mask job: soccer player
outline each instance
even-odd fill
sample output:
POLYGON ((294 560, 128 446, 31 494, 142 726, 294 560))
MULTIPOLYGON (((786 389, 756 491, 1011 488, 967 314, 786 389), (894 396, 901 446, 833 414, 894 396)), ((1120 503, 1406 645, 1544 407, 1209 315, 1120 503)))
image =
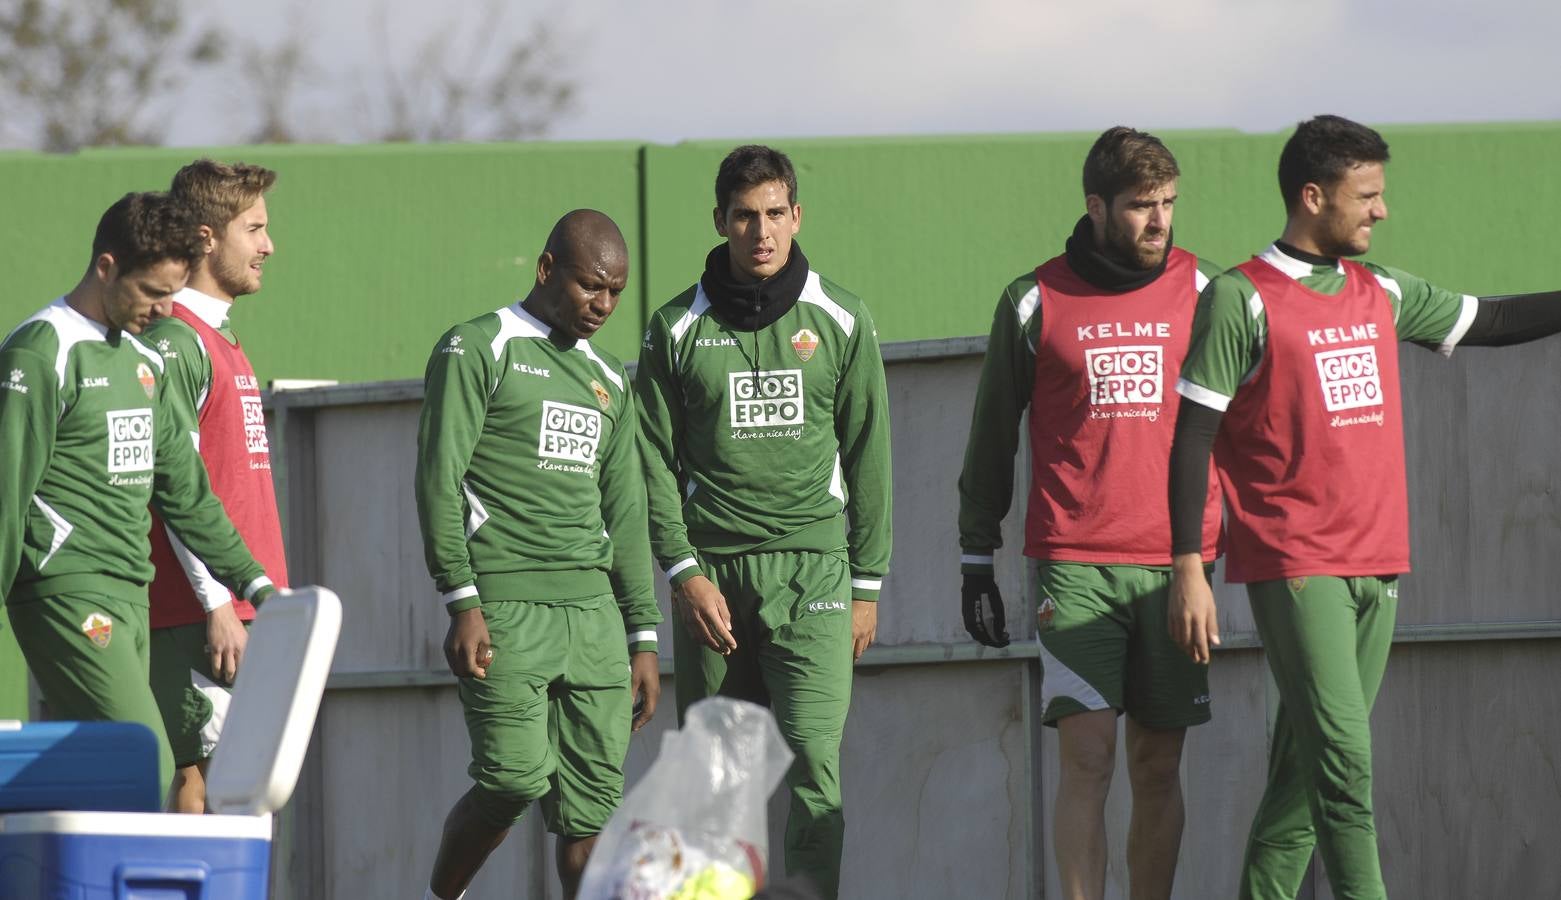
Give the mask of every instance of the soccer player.
POLYGON ((456 802, 446 821, 427 896, 452 900, 462 895, 477 870, 533 800, 541 799, 546 828, 558 836, 557 865, 566 896, 573 897, 596 837, 621 799, 629 735, 653 717, 659 693, 655 626, 660 619, 652 588, 643 479, 637 445, 634 401, 622 364, 589 342, 616 308, 628 276, 628 250, 613 220, 595 210, 576 210, 556 223, 537 262, 535 284, 522 301, 449 329, 433 350, 426 370, 426 395, 419 425, 416 494, 426 560, 452 619, 443 648, 459 688, 471 741, 473 787, 456 802))
POLYGON ((109 208, 99 222, 87 271, 73 289, 23 322, 0 346, 0 583, 20 646, 54 718, 137 721, 151 728, 158 740, 161 786, 168 790, 173 766, 164 725, 149 683, 148 583, 155 574, 149 556, 150 505, 183 543, 203 559, 227 590, 256 603, 273 590, 261 565, 252 559, 212 491, 188 434, 171 408, 170 387, 161 356, 137 338, 183 286, 202 251, 194 222, 182 206, 164 194, 128 194, 109 208))
MULTIPOLYGON (((1207 668, 1181 655, 1164 626, 1171 557, 1164 482, 1175 417, 1173 385, 1189 337, 1198 293, 1220 269, 1171 243, 1179 170, 1171 152, 1153 135, 1118 126, 1099 135, 1082 167, 1086 210, 1060 255, 1015 279, 1002 294, 994 317, 959 485, 963 616, 968 632, 979 642, 996 648, 1008 644, 1002 600, 993 576, 994 550, 1002 545, 1000 523, 1010 506, 1020 421, 1029 407, 1031 479, 1024 553, 1036 561, 1043 721, 1059 729, 1060 775, 1054 820, 1054 848, 1063 896, 1095 900, 1104 897, 1106 866, 1105 804, 1116 761, 1117 716, 1125 710, 1128 767, 1133 799, 1127 859, 1133 898, 1169 898, 1185 819, 1179 773, 1185 729, 1210 720, 1207 668)), ((1205 497, 1200 548, 1214 558, 1220 513, 1217 491, 1205 497)))
MULTIPOLYGON (((263 263, 273 252, 264 193, 274 184, 276 173, 254 165, 227 165, 203 158, 179 170, 169 194, 190 210, 197 220, 203 254, 192 267, 188 286, 174 296, 170 314, 153 322, 144 336, 164 359, 169 407, 197 447, 214 490, 243 539, 278 586, 286 587, 286 562, 271 473, 269 450, 259 385, 247 356, 227 323, 233 300, 259 290, 263 263)), ((156 576, 151 586, 151 680, 174 756, 173 810, 198 814, 205 810, 205 772, 219 736, 254 611, 248 602, 232 593, 154 515, 151 539, 156 576)))
POLYGON ((839 748, 850 698, 853 664, 874 638, 881 581, 887 570, 891 539, 891 476, 887 392, 876 332, 863 301, 813 271, 794 238, 802 224, 795 170, 786 155, 767 146, 739 146, 722 161, 716 179, 715 230, 725 241, 710 252, 699 281, 653 314, 644 338, 637 377, 654 555, 672 584, 681 626, 673 630, 679 717, 694 701, 717 693, 771 706, 795 760, 786 777, 791 800, 785 843, 786 869, 813 879, 827 898, 837 895, 844 826, 840 788, 839 748))
POLYGON ((1169 471, 1174 563, 1169 623, 1173 637, 1193 659, 1203 663, 1218 640, 1215 606, 1199 549, 1199 526, 1211 450, 1229 508, 1227 579, 1246 584, 1255 622, 1281 697, 1270 747, 1268 784, 1250 831, 1239 894, 1244 898, 1294 898, 1316 844, 1336 897, 1383 898, 1372 803, 1369 715, 1387 663, 1399 595, 1398 575, 1409 570, 1408 520, 1397 342, 1408 341, 1451 354, 1458 345, 1505 345, 1561 331, 1561 291, 1495 299, 1455 294, 1395 268, 1348 259, 1368 252, 1374 227, 1388 215, 1384 194, 1388 146, 1374 130, 1341 117, 1320 116, 1300 124, 1282 151, 1277 174, 1288 217, 1281 238, 1258 256, 1214 279, 1201 300, 1177 390, 1182 397, 1169 471))

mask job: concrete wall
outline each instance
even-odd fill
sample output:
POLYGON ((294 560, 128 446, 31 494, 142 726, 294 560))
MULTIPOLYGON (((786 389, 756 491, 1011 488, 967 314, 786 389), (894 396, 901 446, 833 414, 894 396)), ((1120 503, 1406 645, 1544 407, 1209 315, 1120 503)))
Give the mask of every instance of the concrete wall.
MULTIPOLYGON (((1561 701, 1547 682, 1561 661, 1561 555, 1561 508, 1556 499, 1555 392, 1536 388, 1561 362, 1561 343, 1499 351, 1463 350, 1451 361, 1406 349, 1405 368, 1416 571, 1403 582, 1399 639, 1375 715, 1376 794, 1384 870, 1393 897, 1551 897, 1561 882, 1561 780, 1555 760, 1561 741, 1561 701)), ((878 642, 858 668, 843 754, 848 830, 843 896, 854 898, 1058 898, 1050 847, 1056 736, 1033 719, 1039 676, 1023 561, 1012 548, 998 556, 1015 644, 996 652, 969 642, 959 620, 954 488, 983 341, 956 340, 887 346, 894 433, 896 548, 882 606, 878 642)), ((293 577, 334 587, 347 607, 342 639, 304 779, 284 817, 277 851, 277 897, 416 896, 426 882, 444 813, 466 787, 467 738, 440 646, 447 622, 422 563, 411 485, 419 383, 401 382, 275 394, 272 398, 293 577)), ((1176 898, 1234 897, 1241 847, 1264 782, 1267 720, 1274 698, 1243 594, 1219 589, 1224 642, 1211 671, 1215 720, 1190 734, 1184 774, 1188 815, 1176 898)), ((472 895, 557 897, 549 846, 532 815, 516 828, 479 877, 472 895)), ((1126 897, 1126 777, 1120 766, 1110 806, 1110 898, 1126 897)), ((645 770, 674 715, 665 659, 663 705, 653 724, 633 741, 627 768, 631 783, 645 770)), ((772 850, 778 849, 781 808, 772 803, 772 850)), ((1320 875, 1301 897, 1331 897, 1320 875)), ((1019 547, 1017 514, 1009 516, 1007 547, 1019 547)))

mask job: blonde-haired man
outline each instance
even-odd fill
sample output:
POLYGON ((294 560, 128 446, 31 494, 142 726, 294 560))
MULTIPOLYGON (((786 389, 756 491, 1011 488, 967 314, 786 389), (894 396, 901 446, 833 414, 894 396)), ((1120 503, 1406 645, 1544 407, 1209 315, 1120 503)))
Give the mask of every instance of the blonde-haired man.
MULTIPOLYGON (((264 263, 273 252, 264 193, 275 183, 276 173, 263 167, 200 159, 179 170, 169 192, 198 222, 203 255, 192 269, 187 286, 174 297, 171 313, 148 328, 147 339, 164 359, 169 385, 169 406, 200 452, 215 492, 246 543, 280 587, 286 585, 286 567, 258 381, 241 345, 228 326, 229 307, 239 297, 259 291, 264 263)), ((220 733, 232 683, 242 659, 255 608, 223 587, 159 520, 154 519, 151 534, 156 577, 151 587, 151 679, 171 745, 176 768, 171 806, 178 812, 199 813, 205 810, 205 769, 220 733)))

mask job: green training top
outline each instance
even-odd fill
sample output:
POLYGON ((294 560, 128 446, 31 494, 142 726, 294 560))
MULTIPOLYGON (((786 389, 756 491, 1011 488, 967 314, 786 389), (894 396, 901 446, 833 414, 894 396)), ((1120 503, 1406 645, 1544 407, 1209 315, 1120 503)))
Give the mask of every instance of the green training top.
POLYGON ((215 496, 189 435, 169 411, 161 356, 126 332, 111 330, 69 307, 62 297, 19 325, 0 349, 0 587, 12 603, 71 592, 98 591, 145 605, 153 569, 150 559, 148 503, 230 589, 249 600, 270 591, 270 581, 246 549, 215 496))
MULTIPOLYGON (((958 486, 960 491, 959 526, 962 572, 992 572, 994 550, 1002 546, 1001 523, 1012 503, 1014 480, 1014 458, 1020 445, 1020 425, 1035 390, 1035 363, 1041 328, 1041 305, 1036 270, 1032 269, 1014 278, 1001 294, 995 311, 977 390, 971 428, 958 486)), ((1200 257, 1196 269, 1210 280, 1221 272, 1218 265, 1200 257)), ((1111 296, 1113 292, 1102 288, 1101 296, 1111 296)))
POLYGON ((675 586, 700 573, 694 550, 716 554, 792 550, 849 553, 853 598, 876 601, 888 566, 892 538, 890 433, 886 382, 874 324, 863 301, 811 270, 797 303, 774 322, 755 331, 735 329, 718 320, 698 283, 652 314, 642 347, 636 380, 651 518, 651 549, 675 586))
MULTIPOLYGON (((1265 313, 1258 290, 1244 274, 1234 268, 1215 278, 1200 296, 1188 352, 1176 390, 1187 399, 1224 412, 1238 389, 1256 372, 1265 351, 1267 334, 1265 313)), ((1404 271, 1362 261, 1389 295, 1397 338, 1403 341, 1434 345, 1444 356, 1451 354, 1474 320, 1478 299, 1438 288, 1404 271)), ((1318 264, 1297 258, 1272 245, 1259 256, 1312 291, 1328 295, 1337 294, 1346 283, 1344 271, 1340 263, 1318 264)))
POLYGON ((425 372, 426 392, 419 425, 415 489, 427 565, 451 614, 488 602, 510 600, 555 603, 613 594, 619 604, 632 650, 654 650, 659 615, 652 587, 644 485, 635 436, 634 401, 621 363, 584 341, 559 336, 517 303, 451 328, 434 348, 425 372))

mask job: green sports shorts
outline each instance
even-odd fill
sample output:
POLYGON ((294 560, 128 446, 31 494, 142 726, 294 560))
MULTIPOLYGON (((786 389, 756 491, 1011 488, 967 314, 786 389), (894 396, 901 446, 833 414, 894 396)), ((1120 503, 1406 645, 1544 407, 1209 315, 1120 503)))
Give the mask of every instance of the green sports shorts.
POLYGON ((232 686, 217 679, 210 668, 210 656, 206 650, 207 624, 203 622, 151 630, 150 682, 168 737, 175 766, 183 768, 209 759, 215 749, 231 697, 232 686))
POLYGON ((1041 697, 1043 722, 1054 727, 1059 719, 1082 712, 1107 709, 1128 713, 1137 723, 1150 728, 1171 729, 1203 724, 1211 718, 1207 665, 1196 664, 1171 640, 1166 620, 1170 570, 1140 566, 1039 561, 1034 564, 1037 587, 1037 624, 1043 675, 1041 697))
POLYGON ((88 721, 101 720, 141 722, 153 731, 159 747, 160 796, 166 796, 173 777, 173 763, 163 722, 149 683, 149 612, 146 606, 98 592, 80 592, 7 603, 8 616, 25 659, 41 689, 52 719, 88 721))
POLYGON ((484 818, 497 827, 515 823, 533 801, 540 800, 547 830, 562 837, 581 838, 598 834, 621 801, 624 783, 623 766, 631 735, 632 709, 627 641, 621 614, 611 594, 587 600, 555 604, 514 601, 485 601, 481 607, 495 653, 485 679, 460 678, 459 692, 471 741, 472 759, 468 771, 477 786, 476 801, 484 818))

